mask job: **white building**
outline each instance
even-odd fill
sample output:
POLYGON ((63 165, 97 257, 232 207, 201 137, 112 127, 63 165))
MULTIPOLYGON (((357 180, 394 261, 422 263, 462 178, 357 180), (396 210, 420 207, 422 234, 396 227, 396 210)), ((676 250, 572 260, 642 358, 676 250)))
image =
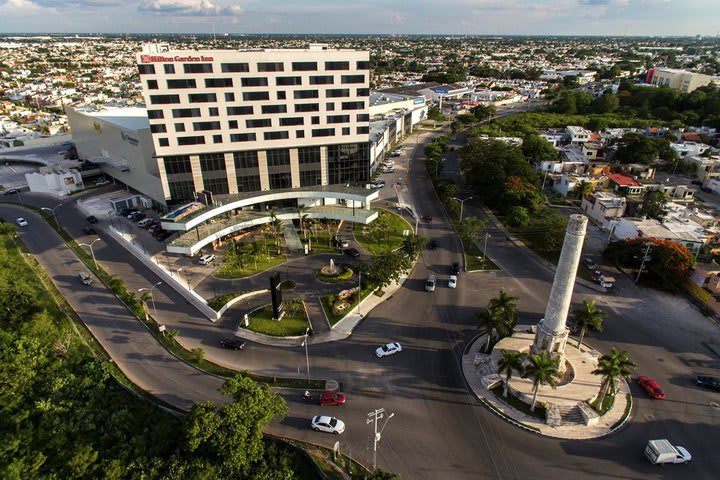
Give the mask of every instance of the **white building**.
POLYGON ((581 207, 586 215, 591 218, 603 228, 607 229, 611 229, 611 223, 615 219, 623 216, 627 207, 625 198, 608 192, 594 192, 591 196, 582 198, 581 207))
POLYGON ((65 170, 55 167, 41 167, 38 172, 29 173, 25 174, 26 181, 31 192, 42 193, 48 194, 60 197, 66 196, 76 191, 84 188, 81 175, 76 169, 65 170))
POLYGON ((614 234, 619 239, 625 239, 643 237, 656 238, 662 240, 668 240, 683 244, 696 256, 702 247, 706 243, 707 237, 702 226, 699 225, 689 219, 670 219, 662 222, 654 219, 632 218, 622 218, 617 221, 614 234))
POLYGON ((712 82, 716 82, 720 81, 720 77, 712 76, 693 72, 685 70, 666 68, 654 68, 648 73, 649 83, 658 86, 664 86, 687 93, 691 92, 700 87, 708 85, 712 82))
POLYGON ((590 141, 592 132, 582 127, 578 126, 566 126, 566 133, 570 140, 571 144, 579 146, 586 142, 590 141))

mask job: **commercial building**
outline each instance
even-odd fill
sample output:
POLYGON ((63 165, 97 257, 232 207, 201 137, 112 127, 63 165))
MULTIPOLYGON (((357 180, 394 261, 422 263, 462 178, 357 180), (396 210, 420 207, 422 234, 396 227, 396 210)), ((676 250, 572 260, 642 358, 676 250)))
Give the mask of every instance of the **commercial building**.
POLYGON ((712 82, 716 82, 720 81, 720 77, 713 76, 692 72, 685 70, 666 68, 653 68, 648 71, 646 82, 658 86, 665 86, 686 93, 691 92, 700 87, 708 85, 712 82))
POLYGON ((309 218, 318 217, 368 223, 378 215, 368 207, 378 192, 363 188, 370 178, 369 52, 353 50, 329 50, 326 45, 312 44, 306 49, 236 51, 228 50, 196 51, 170 51, 165 45, 153 44, 144 47, 137 59, 163 197, 167 204, 178 206, 163 218, 163 228, 178 231, 178 237, 167 247, 170 252, 193 254, 205 245, 246 227, 268 222, 273 217, 288 221, 298 217, 300 207, 309 218))
POLYGON ((58 167, 41 167, 38 172, 29 173, 25 174, 26 181, 31 192, 44 193, 59 197, 63 197, 83 188, 84 188, 83 181, 80 173, 74 169, 65 170, 58 167))

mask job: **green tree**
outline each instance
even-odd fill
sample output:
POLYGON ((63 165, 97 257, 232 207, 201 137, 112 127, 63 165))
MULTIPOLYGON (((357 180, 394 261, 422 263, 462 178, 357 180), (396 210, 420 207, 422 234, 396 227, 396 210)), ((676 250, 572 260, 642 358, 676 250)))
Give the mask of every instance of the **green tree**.
POLYGON ((481 230, 485 228, 486 222, 476 217, 466 216, 462 220, 457 227, 460 236, 469 240, 474 243, 476 242, 480 234, 481 230))
POLYGON ((193 355, 199 366, 200 365, 201 365, 203 361, 205 355, 205 351, 201 348, 200 347, 196 347, 191 350, 191 352, 193 355))
POLYGON ((603 327, 603 319, 607 316, 607 312, 596 308, 596 304, 595 300, 585 299, 583 302, 583 307, 579 309, 573 309, 574 320, 580 331, 580 335, 578 341, 578 350, 580 348, 588 326, 598 331, 602 331, 603 327))
POLYGON ((428 111, 428 119, 432 120, 436 122, 444 122, 446 119, 445 115, 442 112, 439 107, 431 107, 428 111))
POLYGON ((637 365, 629 359, 627 351, 619 351, 612 347, 610 354, 606 354, 601 356, 598 361, 598 367, 592 373, 602 377, 601 387, 596 404, 596 410, 602 410, 605 398, 609 394, 614 396, 616 392, 618 379, 629 379, 637 365))
POLYGON ((590 182, 586 180, 582 180, 575 185, 574 190, 579 200, 580 199, 590 197, 595 190, 595 186, 590 182))
POLYGON ((591 102, 589 109, 591 113, 604 114, 613 112, 619 108, 620 102, 618 96, 614 94, 610 93, 606 93, 596 98, 591 102))
POLYGON ((427 238, 417 235, 409 235, 404 237, 401 248, 411 260, 414 260, 419 254, 425 246, 427 242, 427 238))
POLYGON ((639 163, 649 165, 655 162, 658 157, 658 153, 657 144, 651 139, 641 134, 635 133, 628 133, 621 139, 620 144, 613 158, 616 162, 624 164, 635 163, 639 163))
POLYGON ((498 334, 503 338, 511 335, 517 322, 518 312, 518 306, 516 302, 519 298, 518 296, 512 295, 504 289, 501 289, 498 296, 491 299, 487 305, 487 309, 498 312, 503 319, 503 323, 502 328, 498 330, 498 334))
POLYGON ((382 288, 388 285, 394 281, 399 281, 401 275, 407 271, 411 266, 410 261, 406 254, 401 252, 385 252, 378 255, 374 255, 369 262, 361 265, 360 270, 367 279, 367 281, 382 288))
POLYGON ((658 191, 654 191, 648 193, 645 197, 644 201, 640 210, 641 215, 646 215, 649 217, 657 219, 662 219, 667 213, 666 209, 669 198, 665 192, 658 191))
POLYGON ((305 204, 298 204, 297 209, 298 216, 301 232, 306 239, 307 237, 305 227, 308 215, 306 214, 307 208, 305 204))
POLYGON ((147 302, 151 300, 152 296, 150 292, 148 291, 143 291, 139 299, 140 303, 141 302, 143 314, 147 322, 148 318, 148 311, 147 302))
POLYGON ((505 374, 503 397, 507 397, 508 393, 508 387, 509 381, 512 377, 514 371, 517 370, 522 374, 522 372, 526 355, 522 352, 510 350, 502 350, 502 356, 498 363, 498 371, 505 374))
POLYGON ((547 351, 543 351, 539 354, 528 356, 528 362, 525 368, 524 377, 530 377, 533 381, 533 398, 530 411, 534 411, 540 387, 548 385, 554 388, 557 381, 560 377, 559 362, 558 358, 551 358, 547 351))
POLYGON ((521 228, 525 228, 529 224, 531 219, 529 212, 527 208, 522 206, 514 206, 509 210, 507 218, 510 224, 516 227, 521 228))
POLYGON ((493 333, 497 333, 504 329, 505 319, 500 311, 486 308, 476 314, 480 322, 479 327, 486 330, 486 343, 484 351, 489 354, 490 345, 493 337, 493 333))
POLYGON ((484 121, 489 119, 497 114, 496 106, 492 105, 485 105, 481 104, 473 107, 472 111, 472 115, 479 121, 484 121))
POLYGON ((530 228, 532 234, 536 235, 539 239, 538 245, 540 250, 550 253, 560 253, 564 240, 567 227, 567 219, 554 211, 548 211, 542 220, 530 228))
POLYGON ((531 133, 523 137, 522 152, 527 160, 532 163, 539 164, 544 161, 554 161, 559 160, 559 155, 557 151, 549 142, 535 133, 531 133))

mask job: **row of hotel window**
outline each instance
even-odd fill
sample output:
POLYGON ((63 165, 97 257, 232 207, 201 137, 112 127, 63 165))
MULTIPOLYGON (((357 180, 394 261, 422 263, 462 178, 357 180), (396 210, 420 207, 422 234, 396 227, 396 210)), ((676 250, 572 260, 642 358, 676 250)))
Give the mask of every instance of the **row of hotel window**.
MULTIPOLYGON (((150 95, 150 103, 154 105, 165 104, 178 104, 182 102, 179 94, 162 94, 160 95, 150 95)), ((188 94, 188 103, 214 103, 218 101, 218 97, 216 93, 196 93, 192 94, 188 94)), ((259 91, 255 92, 242 92, 242 101, 257 101, 270 100, 270 93, 266 91, 259 91)), ((298 90, 293 92, 293 99, 298 100, 320 98, 318 90, 298 90)), ((335 98, 350 97, 350 89, 330 89, 325 91, 325 98, 335 98)), ((235 92, 225 92, 224 96, 225 102, 232 102, 236 101, 235 92)), ((369 97, 369 89, 365 88, 359 88, 356 93, 358 97, 369 97)), ((285 91, 279 91, 276 96, 278 100, 286 100, 287 96, 285 91)))
MULTIPOLYGON (((168 89, 185 89, 198 88, 196 79, 167 79, 166 84, 168 89)), ((205 88, 231 88, 235 86, 232 78, 205 78, 204 81, 205 88)), ((269 79, 266 77, 245 77, 241 79, 241 87, 265 87, 269 86, 269 79)), ((297 75, 292 77, 276 77, 275 82, 276 86, 298 86, 302 85, 302 78, 297 75)), ((311 76, 309 79, 309 85, 334 85, 334 78, 331 74, 330 76, 311 76)), ((365 83, 365 75, 361 74, 357 75, 342 75, 340 84, 360 84, 365 83)), ((154 79, 148 79, 146 83, 148 89, 158 89, 159 85, 158 80, 154 79)))
MULTIPOLYGON (((222 126, 220 121, 205 121, 201 122, 192 122, 192 131, 204 131, 221 130, 222 126)), ((262 119, 249 119, 245 121, 245 128, 266 128, 274 126, 271 118, 264 118, 262 119)), ((305 124, 305 117, 287 117, 285 118, 280 118, 277 126, 299 126, 305 124)), ((332 124, 349 123, 351 119, 350 115, 328 115, 326 118, 326 124, 332 124)), ((151 124, 150 129, 152 133, 168 133, 167 125, 163 124, 151 124)), ((186 132, 186 123, 175 123, 174 128, 175 132, 186 132)), ((239 125, 237 120, 230 120, 228 123, 228 129, 238 129, 239 125)), ((312 116, 310 122, 314 125, 320 125, 320 116, 312 116)), ((364 121, 359 118, 365 118, 365 115, 358 115, 358 121, 364 121)))
MULTIPOLYGON (((206 144, 206 136, 185 136, 183 137, 177 137, 177 145, 182 146, 206 144)), ((230 142, 250 142, 257 141, 257 135, 254 133, 239 133, 237 134, 230 134, 230 142)), ((263 132, 263 140, 280 140, 289 139, 290 135, 288 131, 263 132)), ((336 128, 323 128, 321 129, 312 129, 311 133, 312 137, 327 137, 336 136, 336 128)), ((369 134, 369 127, 356 127, 356 135, 369 134)), ((158 138, 158 144, 161 148, 170 146, 168 138, 158 138)), ((223 135, 212 135, 213 144, 223 143, 223 135)), ((351 127, 342 127, 341 132, 343 136, 351 135, 351 127)), ((295 133, 295 138, 305 138, 305 130, 297 130, 295 133)))
MULTIPOLYGON (((214 73, 214 68, 212 63, 186 63, 182 65, 184 74, 197 74, 214 73)), ((249 63, 221 63, 220 68, 222 73, 245 73, 250 72, 249 63)), ((258 72, 280 72, 285 71, 285 66, 283 62, 259 62, 255 65, 258 72)), ((350 70, 350 61, 326 61, 324 64, 324 70, 329 71, 343 71, 350 70)), ((291 62, 291 71, 318 71, 318 62, 291 62)), ((140 75, 155 74, 156 72, 154 64, 139 64, 138 67, 140 75)), ((370 70, 370 61, 356 61, 356 70, 370 70)), ((176 74, 175 64, 163 64, 163 70, 165 74, 176 74)))
MULTIPOLYGON (((189 155, 164 156, 163 161, 166 173, 170 175, 192 173, 191 161, 189 155)), ((225 153, 206 153, 198 155, 201 172, 218 171, 226 171, 225 153)), ((233 162, 236 170, 258 168, 259 164, 258 150, 232 152, 233 162)), ((265 150, 267 163, 269 167, 278 166, 291 166, 291 153, 289 148, 265 150)), ((303 165, 321 163, 321 147, 317 146, 297 147, 298 164, 303 165)))
MULTIPOLYGON (((200 108, 181 108, 177 109, 172 109, 172 118, 196 118, 204 116, 200 108)), ((254 106, 236 106, 226 108, 227 116, 231 116, 254 115, 254 106)), ((261 114, 278 114, 287 113, 287 105, 263 105, 261 108, 261 114)), ((310 104, 301 104, 295 105, 295 112, 299 113, 316 112, 320 111, 320 104, 314 103, 310 104)), ((360 110, 364 109, 364 102, 342 102, 343 110, 360 110)), ((280 119, 280 125, 303 125, 302 117, 290 118, 280 119)), ((149 120, 161 119, 165 119, 164 110, 147 110, 149 120)), ((209 107, 207 116, 214 117, 219 116, 219 107, 209 107)), ((369 121, 369 114, 357 114, 355 119, 359 122, 364 122, 369 121)), ((326 111, 335 111, 335 103, 326 103, 326 111)), ((312 116, 313 123, 319 122, 320 117, 312 116)), ((337 116, 327 116, 328 119, 337 116)), ((343 123, 341 122, 333 122, 329 121, 329 123, 343 123)))
MULTIPOLYGON (((192 199, 195 191, 195 186, 192 180, 168 181, 171 199, 176 200, 187 200, 192 199)), ((261 191, 261 181, 259 175, 237 176, 236 179, 238 192, 257 192, 261 191)), ((292 175, 288 172, 281 172, 268 175, 269 187, 272 190, 292 188, 292 175)), ((203 188, 210 191, 215 195, 229 194, 229 186, 227 178, 215 178, 213 179, 203 179, 203 188)), ((321 185, 321 170, 310 170, 308 171, 299 172, 300 187, 316 186, 321 185)))

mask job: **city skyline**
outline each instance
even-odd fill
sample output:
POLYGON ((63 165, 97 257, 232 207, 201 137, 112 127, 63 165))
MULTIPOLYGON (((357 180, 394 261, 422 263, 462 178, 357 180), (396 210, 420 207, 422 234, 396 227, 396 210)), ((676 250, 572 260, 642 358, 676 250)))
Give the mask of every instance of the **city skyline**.
POLYGON ((299 3, 281 0, 268 5, 255 0, 241 1, 213 0, 136 0, 125 2, 118 0, 0 0, 0 33, 180 33, 253 34, 264 33, 287 34, 391 34, 542 35, 716 36, 719 28, 715 16, 706 14, 716 6, 712 0, 695 0, 684 2, 668 0, 507 0, 448 0, 439 9, 437 3, 424 0, 414 1, 411 8, 399 0, 354 2, 315 0, 299 3))

